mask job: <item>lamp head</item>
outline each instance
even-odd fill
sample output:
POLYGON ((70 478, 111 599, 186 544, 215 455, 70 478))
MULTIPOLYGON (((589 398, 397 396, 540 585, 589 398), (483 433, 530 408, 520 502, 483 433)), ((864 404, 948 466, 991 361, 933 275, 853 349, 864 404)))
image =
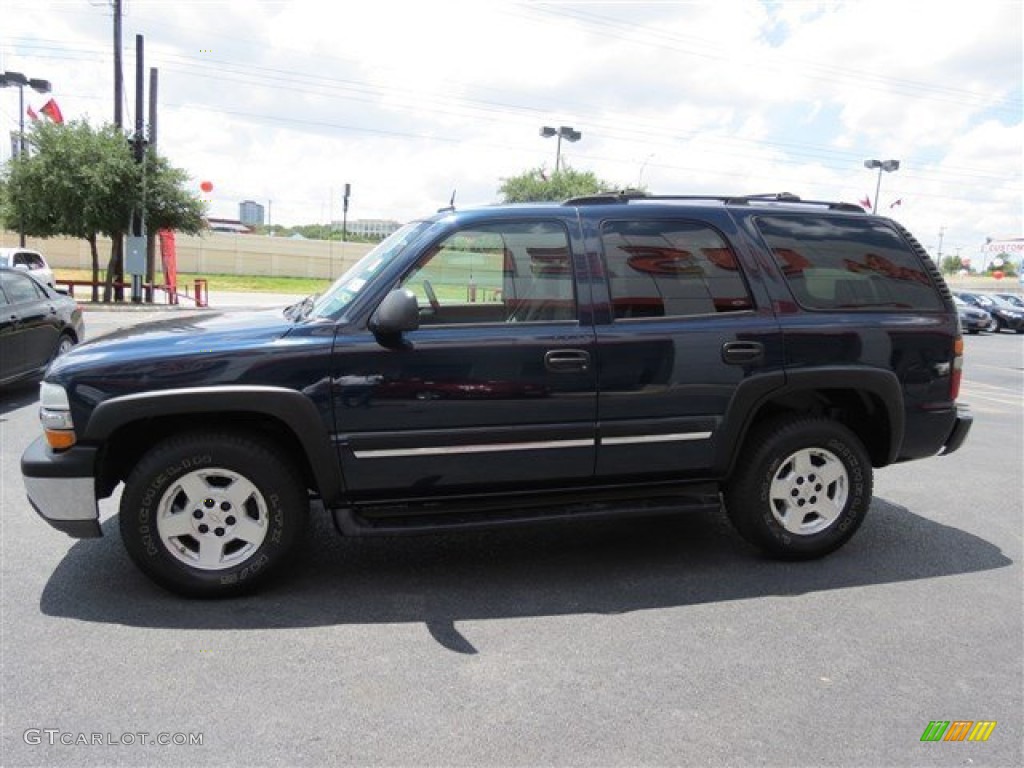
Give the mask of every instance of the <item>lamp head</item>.
POLYGON ((29 79, 22 73, 9 71, 4 73, 0 73, 0 87, 15 86, 24 86, 29 84, 29 79))

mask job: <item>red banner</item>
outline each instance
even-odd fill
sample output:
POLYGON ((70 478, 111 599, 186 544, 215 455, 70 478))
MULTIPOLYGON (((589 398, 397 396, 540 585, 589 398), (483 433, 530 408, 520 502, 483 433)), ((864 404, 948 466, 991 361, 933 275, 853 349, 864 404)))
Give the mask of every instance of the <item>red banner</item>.
POLYGON ((174 231, 167 229, 163 229, 158 232, 160 244, 164 277, 164 281, 168 286, 170 304, 178 304, 177 289, 176 248, 174 231))

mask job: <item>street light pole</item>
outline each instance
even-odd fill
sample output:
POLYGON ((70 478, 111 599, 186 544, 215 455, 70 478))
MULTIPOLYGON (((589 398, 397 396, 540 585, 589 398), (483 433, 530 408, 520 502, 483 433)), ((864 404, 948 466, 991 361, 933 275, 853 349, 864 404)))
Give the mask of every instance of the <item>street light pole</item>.
MULTIPOLYGON (((27 85, 42 94, 51 92, 51 83, 46 80, 26 77, 22 72, 0 72, 0 88, 7 87, 17 87, 19 92, 19 129, 17 149, 17 154, 19 158, 25 153, 25 142, 24 119, 25 112, 23 88, 27 85)), ((26 244, 23 217, 19 216, 19 246, 24 248, 26 244)))
POLYGON ((901 161, 892 159, 883 161, 873 159, 864 161, 864 167, 871 169, 878 169, 878 175, 876 185, 876 192, 872 208, 872 214, 877 212, 878 201, 882 172, 893 172, 899 169, 901 161))
POLYGON ((561 126, 557 129, 550 126, 544 126, 539 130, 542 137, 549 138, 553 136, 557 136, 556 151, 556 162, 555 173, 557 174, 560 170, 560 162, 561 142, 563 138, 570 142, 576 142, 582 137, 582 133, 569 126, 561 126))

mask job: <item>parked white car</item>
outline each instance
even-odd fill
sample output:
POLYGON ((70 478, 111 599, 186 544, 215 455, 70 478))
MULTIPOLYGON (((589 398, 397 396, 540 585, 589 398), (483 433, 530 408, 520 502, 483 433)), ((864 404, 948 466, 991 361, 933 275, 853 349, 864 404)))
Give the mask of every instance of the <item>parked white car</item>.
POLYGON ((40 282, 55 289, 54 276, 52 271, 42 254, 38 251, 17 247, 0 248, 0 266, 21 269, 27 271, 40 282))

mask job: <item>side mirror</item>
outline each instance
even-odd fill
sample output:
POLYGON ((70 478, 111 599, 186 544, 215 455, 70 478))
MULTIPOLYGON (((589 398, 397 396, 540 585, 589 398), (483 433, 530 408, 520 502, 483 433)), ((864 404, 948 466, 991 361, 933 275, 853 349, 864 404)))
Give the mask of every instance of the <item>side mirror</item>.
POLYGON ((419 327, 419 308, 416 296, 409 289, 397 289, 387 295, 370 318, 368 327, 377 336, 393 336, 415 330, 419 327))

